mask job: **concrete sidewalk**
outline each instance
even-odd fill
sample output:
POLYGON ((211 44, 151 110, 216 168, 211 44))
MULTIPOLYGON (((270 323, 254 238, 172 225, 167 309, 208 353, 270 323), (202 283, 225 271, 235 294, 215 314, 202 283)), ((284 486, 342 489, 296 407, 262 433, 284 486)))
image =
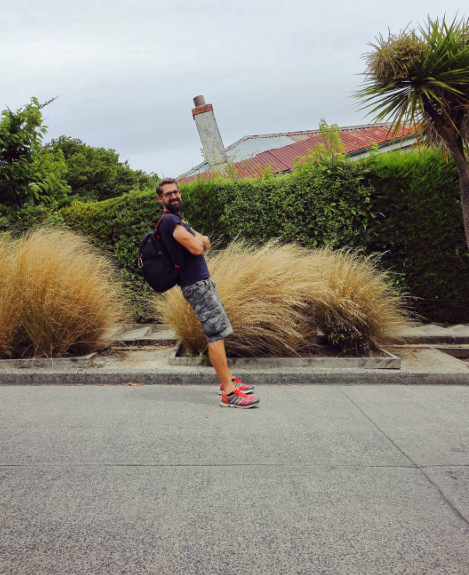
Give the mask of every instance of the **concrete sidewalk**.
POLYGON ((238 575, 310 574, 337 575, 467 575, 469 570, 469 388, 464 386, 433 386, 265 385, 257 389, 262 407, 250 410, 221 409, 216 386, 4 386, 0 386, 0 575, 172 575, 180 573, 238 575))

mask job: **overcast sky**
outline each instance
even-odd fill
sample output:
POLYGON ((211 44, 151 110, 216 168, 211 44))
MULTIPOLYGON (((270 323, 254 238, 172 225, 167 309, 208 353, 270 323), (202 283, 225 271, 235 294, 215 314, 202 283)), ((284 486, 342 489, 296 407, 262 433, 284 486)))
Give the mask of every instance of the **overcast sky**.
MULTIPOLYGON (((56 96, 60 97, 44 110, 48 127, 47 141, 62 134, 80 139, 90 145, 115 149, 132 167, 176 177, 202 161, 201 145, 191 112, 194 96, 204 95, 207 103, 212 103, 225 147, 246 135, 317 129, 320 118, 344 126, 370 122, 358 109, 351 95, 363 81, 364 64, 361 55, 369 50, 368 44, 380 33, 397 32, 411 22, 415 24, 423 22, 427 16, 442 16, 442 2, 435 0, 349 1, 265 0, 81 0, 75 3, 64 0, 0 0, 0 107, 15 109, 28 102, 33 95, 43 101, 56 96)), ((452 0, 446 0, 444 7, 448 19, 464 15, 464 6, 452 0)))

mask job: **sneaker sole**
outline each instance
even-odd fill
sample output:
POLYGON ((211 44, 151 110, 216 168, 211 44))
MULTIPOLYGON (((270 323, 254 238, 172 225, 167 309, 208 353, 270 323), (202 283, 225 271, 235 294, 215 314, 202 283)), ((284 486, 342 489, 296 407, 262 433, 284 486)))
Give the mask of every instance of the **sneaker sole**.
POLYGON ((246 406, 239 405, 233 404, 228 404, 221 402, 220 401, 220 406, 224 407, 239 408, 245 409, 254 408, 259 406, 259 402, 246 406))
MULTIPOLYGON (((248 391, 242 392, 245 393, 247 395, 253 394, 254 390, 253 389, 248 391)), ((219 395, 223 395, 223 393, 220 389, 219 391, 219 395)))

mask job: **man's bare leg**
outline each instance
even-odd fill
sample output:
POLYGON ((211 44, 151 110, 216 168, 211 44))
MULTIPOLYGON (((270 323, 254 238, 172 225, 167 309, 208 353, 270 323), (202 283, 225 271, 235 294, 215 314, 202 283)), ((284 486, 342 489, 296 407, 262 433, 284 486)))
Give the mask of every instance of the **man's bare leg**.
POLYGON ((232 375, 228 366, 223 338, 214 342, 208 344, 208 349, 210 360, 223 386, 225 394, 229 394, 235 391, 235 386, 232 381, 232 375))

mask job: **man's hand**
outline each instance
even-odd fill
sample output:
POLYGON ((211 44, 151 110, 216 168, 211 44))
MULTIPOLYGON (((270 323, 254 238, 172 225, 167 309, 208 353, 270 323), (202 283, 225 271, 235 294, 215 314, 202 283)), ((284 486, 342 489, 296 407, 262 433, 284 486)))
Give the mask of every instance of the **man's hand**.
POLYGON ((203 244, 204 251, 208 251, 210 248, 211 247, 209 239, 207 236, 204 236, 194 231, 195 235, 196 238, 201 240, 203 244))
POLYGON ((195 237, 189 232, 181 225, 177 225, 173 233, 173 237, 191 253, 194 255, 200 255, 204 252, 210 249, 210 242, 208 236, 203 236, 197 232, 194 231, 195 237))

